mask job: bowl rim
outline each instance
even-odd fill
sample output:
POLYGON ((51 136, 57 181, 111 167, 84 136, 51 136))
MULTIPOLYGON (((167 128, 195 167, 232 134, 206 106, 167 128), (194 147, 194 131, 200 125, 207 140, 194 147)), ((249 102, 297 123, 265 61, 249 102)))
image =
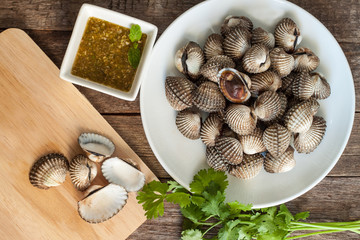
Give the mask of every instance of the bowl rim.
MULTIPOLYGON (((349 127, 345 135, 345 141, 341 144, 340 151, 335 155, 336 160, 331 163, 322 174, 317 177, 315 181, 305 187, 300 191, 288 197, 282 198, 276 201, 270 201, 265 204, 254 204, 252 208, 262 208, 267 207, 274 206, 293 200, 298 197, 302 195, 310 190, 325 178, 327 175, 333 168, 340 158, 349 140, 352 130, 354 121, 355 113, 355 91, 353 78, 350 66, 344 53, 341 47, 329 30, 316 18, 309 12, 293 3, 283 0, 272 0, 283 4, 287 4, 292 7, 304 12, 311 20, 316 22, 323 26, 325 31, 328 32, 331 37, 339 47, 340 51, 343 56, 345 60, 347 71, 349 72, 351 79, 351 86, 352 90, 349 94, 351 95, 352 100, 350 108, 352 109, 351 114, 348 121, 349 127)), ((145 91, 141 91, 140 96, 140 107, 142 123, 144 127, 145 134, 150 146, 156 157, 162 166, 171 177, 176 181, 189 190, 189 184, 184 182, 184 180, 180 179, 178 176, 163 160, 155 145, 153 138, 151 136, 148 124, 145 118, 145 114, 144 97, 145 91)), ((192 7, 183 13, 174 20, 166 29, 161 35, 158 40, 154 47, 152 57, 156 54, 154 54, 160 46, 159 45, 163 40, 172 27, 172 26, 177 24, 183 17, 195 11, 202 6, 218 0, 214 0, 212 1, 205 1, 198 4, 192 7)))
POLYGON ((140 88, 140 86, 146 75, 149 66, 152 49, 155 42, 158 30, 157 26, 145 21, 115 11, 90 4, 84 3, 81 7, 74 25, 72 33, 60 68, 60 78, 75 84, 95 90, 115 97, 129 101, 134 101, 136 98, 140 88), (94 17, 122 26, 130 28, 130 24, 139 24, 142 28, 142 32, 147 34, 147 39, 142 54, 139 65, 136 71, 135 77, 131 89, 127 92, 126 92, 110 87, 79 77, 72 75, 71 71, 80 43, 82 37, 89 17, 94 17))

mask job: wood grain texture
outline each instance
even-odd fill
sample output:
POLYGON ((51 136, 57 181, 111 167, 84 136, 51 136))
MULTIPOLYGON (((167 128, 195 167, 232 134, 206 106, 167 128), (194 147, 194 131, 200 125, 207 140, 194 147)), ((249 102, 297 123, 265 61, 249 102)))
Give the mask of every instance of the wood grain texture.
MULTIPOLYGON (((50 152, 61 152, 69 159, 82 152, 76 138, 83 132, 97 132, 112 139, 116 147, 115 155, 125 159, 132 159, 146 176, 146 180, 150 181, 157 178, 124 141, 80 93, 73 85, 59 78, 59 70, 23 31, 16 29, 10 29, 0 34, 0 93, 1 97, 0 112, 0 143, 3 153, 1 158, 2 170, 0 174, 0 184, 2 188, 0 195, 0 233, 8 239, 82 239, 89 238, 124 239, 145 221, 144 212, 141 206, 137 202, 135 193, 130 193, 127 203, 120 213, 108 221, 100 224, 89 224, 82 220, 77 213, 77 201, 82 198, 82 194, 76 191, 69 179, 62 186, 45 191, 36 188, 31 185, 28 178, 30 168, 39 157, 50 152)), ((100 174, 95 183, 106 185, 105 179, 100 174)))

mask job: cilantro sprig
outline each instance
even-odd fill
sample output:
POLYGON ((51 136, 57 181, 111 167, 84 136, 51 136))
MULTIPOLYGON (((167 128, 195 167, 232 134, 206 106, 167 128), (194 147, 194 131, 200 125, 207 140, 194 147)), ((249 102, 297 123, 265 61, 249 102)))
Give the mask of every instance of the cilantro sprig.
POLYGON ((360 235, 360 221, 348 222, 315 223, 303 222, 309 216, 309 212, 303 212, 293 215, 284 204, 277 207, 273 207, 258 209, 253 209, 251 204, 245 205, 236 201, 230 202, 225 202, 226 197, 225 192, 228 185, 227 176, 222 172, 216 171, 212 169, 201 170, 195 175, 190 187, 189 191, 174 181, 170 181, 163 183, 157 181, 153 181, 144 186, 143 190, 138 193, 137 200, 142 204, 148 219, 155 218, 164 215, 164 200, 180 206, 181 212, 184 217, 183 229, 181 239, 186 240, 195 240, 210 239, 206 237, 207 233, 216 226, 218 230, 217 237, 211 239, 228 240, 249 240, 253 239, 262 240, 287 240, 296 239, 321 234, 346 231, 351 231, 360 235), (295 231, 310 231, 310 233, 294 235, 295 231))
POLYGON ((129 38, 132 43, 128 52, 128 60, 131 66, 135 69, 138 67, 140 60, 141 56, 141 52, 139 48, 138 47, 138 41, 140 41, 142 36, 142 34, 141 27, 137 24, 133 24, 130 29, 129 38))

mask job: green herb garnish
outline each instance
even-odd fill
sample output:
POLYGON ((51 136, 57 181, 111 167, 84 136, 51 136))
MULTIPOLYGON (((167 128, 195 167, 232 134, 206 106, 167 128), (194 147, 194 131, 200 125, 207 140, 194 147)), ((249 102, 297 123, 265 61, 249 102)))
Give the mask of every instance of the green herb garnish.
POLYGON ((155 218, 164 214, 164 200, 179 205, 184 218, 183 229, 181 240, 195 240, 210 239, 206 238, 206 234, 216 226, 220 227, 218 232, 217 237, 211 239, 227 240, 249 240, 253 239, 262 240, 287 240, 301 238, 314 235, 345 231, 351 231, 360 235, 360 221, 349 222, 315 223, 302 222, 298 220, 304 220, 309 216, 309 212, 303 212, 293 215, 283 203, 280 207, 272 207, 260 209, 252 209, 252 204, 246 205, 242 204, 236 201, 225 203, 225 193, 228 183, 225 173, 211 169, 199 171, 195 176, 190 186, 190 192, 174 181, 170 181, 163 183, 157 181, 153 181, 144 186, 143 190, 138 193, 137 200, 142 204, 148 219, 155 218), (298 235, 292 235, 297 231, 312 231, 309 233, 298 235))
POLYGON ((141 52, 139 48, 138 50, 138 41, 141 39, 142 35, 141 28, 139 25, 135 24, 133 24, 130 29, 129 38, 132 43, 132 44, 130 47, 128 54, 128 60, 131 66, 135 69, 138 67, 140 60, 141 56, 141 52))

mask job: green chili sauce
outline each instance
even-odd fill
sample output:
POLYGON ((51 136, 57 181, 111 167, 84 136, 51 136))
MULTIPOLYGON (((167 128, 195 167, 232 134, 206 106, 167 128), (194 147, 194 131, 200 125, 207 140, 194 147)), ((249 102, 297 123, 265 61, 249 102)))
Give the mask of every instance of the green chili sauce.
MULTIPOLYGON (((130 64, 128 60, 128 53, 132 43, 129 38, 130 29, 91 16, 88 21, 73 65, 71 73, 76 76, 95 82, 126 92, 130 91, 132 85, 135 77, 136 71, 130 64)), ((146 41, 147 35, 143 33, 139 42, 138 40, 138 47, 142 53, 146 41)))

